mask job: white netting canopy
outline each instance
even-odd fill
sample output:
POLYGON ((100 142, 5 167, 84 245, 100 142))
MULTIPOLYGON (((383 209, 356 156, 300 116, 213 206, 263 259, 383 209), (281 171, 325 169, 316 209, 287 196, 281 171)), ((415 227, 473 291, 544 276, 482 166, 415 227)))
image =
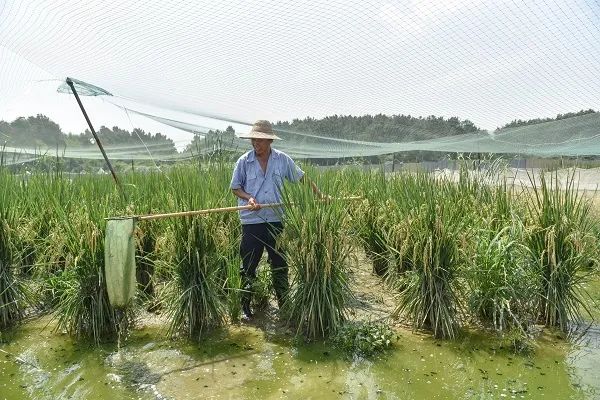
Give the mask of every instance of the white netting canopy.
MULTIPOLYGON (((0 106, 41 70, 54 79, 62 92, 69 92, 61 84, 67 76, 78 80, 80 95, 97 95, 127 111, 191 133, 204 133, 233 123, 238 132, 256 119, 299 122, 276 125, 284 139, 278 146, 293 155, 324 158, 372 155, 411 150, 516 153, 541 155, 599 155, 600 117, 595 113, 491 132, 513 120, 552 116, 567 112, 600 108, 600 3, 594 0, 490 1, 470 0, 426 1, 343 0, 323 2, 296 0, 193 1, 151 0, 128 1, 4 0, 0 5, 0 106), (459 118, 449 134, 429 135, 437 122, 404 125, 400 116, 435 116, 459 118), (376 118, 349 128, 346 120, 315 124, 300 123, 306 116, 318 120, 328 116, 375 116, 382 114, 396 119, 378 124, 376 118), (366 132, 386 130, 386 140, 364 140, 366 132), (460 133, 465 127, 483 128, 460 133)), ((99 153, 84 148, 64 150, 65 156, 100 157, 99 153)), ((130 158, 145 157, 150 149, 144 145, 139 152, 127 149, 114 157, 130 158)), ((228 145, 231 149, 247 148, 248 144, 234 139, 228 145)), ((74 118, 79 118, 77 107, 73 106, 74 118)))

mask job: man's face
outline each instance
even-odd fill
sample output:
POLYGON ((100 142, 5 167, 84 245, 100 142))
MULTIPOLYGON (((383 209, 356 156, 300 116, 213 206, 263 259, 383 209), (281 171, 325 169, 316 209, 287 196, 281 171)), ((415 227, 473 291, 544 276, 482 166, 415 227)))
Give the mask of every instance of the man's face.
POLYGON ((271 144, 273 140, 271 139, 256 139, 252 138, 251 141, 252 145, 257 156, 262 156, 268 154, 269 154, 271 144))

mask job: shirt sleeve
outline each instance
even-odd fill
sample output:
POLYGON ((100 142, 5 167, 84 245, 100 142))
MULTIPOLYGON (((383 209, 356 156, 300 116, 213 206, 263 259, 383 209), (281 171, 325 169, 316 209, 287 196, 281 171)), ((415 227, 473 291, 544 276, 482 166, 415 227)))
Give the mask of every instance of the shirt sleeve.
POLYGON ((291 181, 293 182, 297 182, 304 176, 304 172, 300 167, 296 165, 292 158, 286 155, 286 178, 291 181))
POLYGON ((230 187, 231 190, 239 189, 245 186, 245 175, 244 166, 245 168, 244 162, 241 157, 236 163, 232 176, 230 187))

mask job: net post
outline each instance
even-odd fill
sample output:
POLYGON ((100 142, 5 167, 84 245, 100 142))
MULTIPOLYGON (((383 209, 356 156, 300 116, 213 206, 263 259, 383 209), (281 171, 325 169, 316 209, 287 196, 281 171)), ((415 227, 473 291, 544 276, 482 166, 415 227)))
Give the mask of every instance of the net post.
POLYGON ((125 198, 125 193, 121 184, 116 174, 99 139, 83 105, 76 90, 72 79, 67 76, 66 82, 71 89, 82 112, 90 129, 95 140, 100 150, 109 169, 116 184, 123 197, 125 198))

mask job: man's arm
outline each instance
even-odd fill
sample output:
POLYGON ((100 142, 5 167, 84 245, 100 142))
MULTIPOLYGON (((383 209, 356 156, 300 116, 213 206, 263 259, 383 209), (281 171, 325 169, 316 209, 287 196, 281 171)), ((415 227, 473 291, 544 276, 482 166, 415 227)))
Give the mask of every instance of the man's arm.
POLYGON ((236 163, 233 173, 232 178, 230 185, 233 194, 239 198, 248 201, 248 205, 252 206, 251 210, 257 210, 261 208, 251 194, 245 192, 243 188, 246 180, 245 177, 244 159, 242 155, 236 163))
POLYGON ((252 206, 251 210, 257 210, 261 208, 261 205, 258 203, 256 201, 249 193, 245 192, 242 188, 237 188, 239 189, 232 189, 233 194, 239 198, 243 199, 248 201, 248 205, 252 206))

